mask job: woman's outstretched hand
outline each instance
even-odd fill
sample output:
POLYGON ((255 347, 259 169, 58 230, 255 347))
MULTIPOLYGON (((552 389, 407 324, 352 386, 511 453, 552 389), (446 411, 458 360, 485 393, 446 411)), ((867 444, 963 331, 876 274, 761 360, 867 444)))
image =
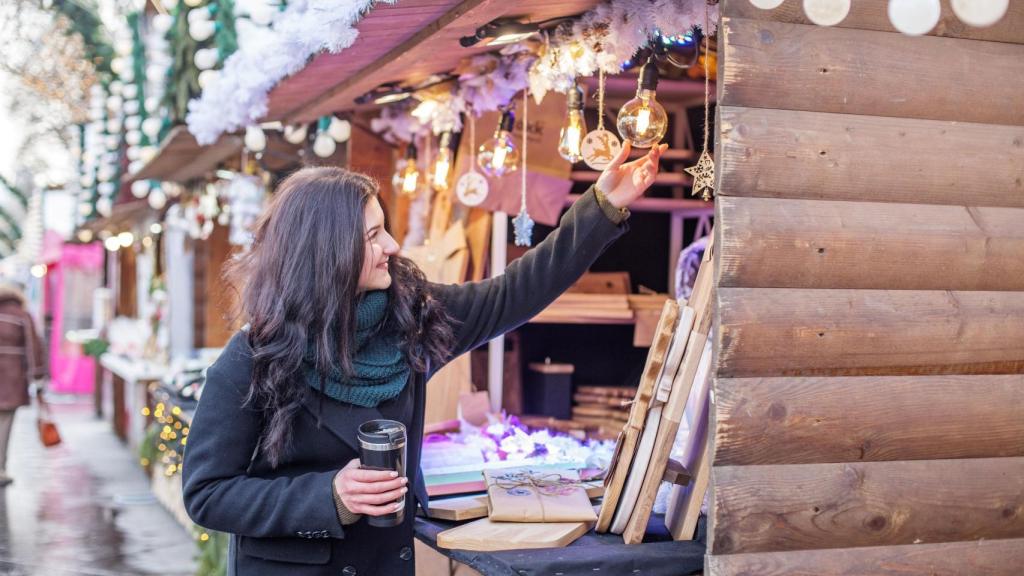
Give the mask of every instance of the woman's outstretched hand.
POLYGON ((663 144, 652 147, 648 154, 629 163, 624 163, 631 150, 631 143, 627 140, 623 145, 619 153, 606 168, 598 179, 596 185, 604 194, 609 203, 616 208, 622 208, 627 207, 644 193, 654 182, 659 170, 659 160, 662 153, 667 149, 668 145, 663 144))
POLYGON ((407 491, 407 477, 398 477, 396 472, 361 469, 359 459, 353 459, 337 473, 334 479, 334 489, 350 513, 378 516, 396 512, 405 505, 404 495, 407 491))

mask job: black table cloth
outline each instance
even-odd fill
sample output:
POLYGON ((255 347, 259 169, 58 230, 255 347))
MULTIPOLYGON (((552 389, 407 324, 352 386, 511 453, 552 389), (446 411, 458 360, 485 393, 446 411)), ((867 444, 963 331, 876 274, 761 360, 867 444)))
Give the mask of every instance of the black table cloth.
POLYGON ((416 537, 439 552, 475 569, 485 576, 681 576, 702 573, 706 546, 706 525, 703 516, 698 525, 698 538, 693 541, 673 541, 665 526, 663 516, 652 516, 643 543, 636 545, 625 545, 620 535, 587 533, 569 546, 562 548, 481 552, 441 549, 436 546, 437 534, 458 524, 417 517, 414 528, 416 537))

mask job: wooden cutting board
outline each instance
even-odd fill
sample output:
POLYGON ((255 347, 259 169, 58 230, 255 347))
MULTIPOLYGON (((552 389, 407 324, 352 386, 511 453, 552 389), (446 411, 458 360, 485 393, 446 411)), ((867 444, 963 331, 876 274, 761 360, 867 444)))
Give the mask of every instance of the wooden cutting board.
POLYGON ((570 544, 590 530, 591 523, 583 522, 555 523, 492 522, 488 517, 477 520, 437 534, 437 546, 441 548, 477 551, 491 551, 564 547, 570 544))
MULTIPOLYGON (((451 521, 464 521, 482 518, 488 515, 487 494, 482 494, 435 500, 431 500, 429 504, 429 517, 436 519, 451 521)), ((603 482, 599 480, 584 482, 584 487, 589 498, 593 499, 601 497, 604 492, 603 482)))

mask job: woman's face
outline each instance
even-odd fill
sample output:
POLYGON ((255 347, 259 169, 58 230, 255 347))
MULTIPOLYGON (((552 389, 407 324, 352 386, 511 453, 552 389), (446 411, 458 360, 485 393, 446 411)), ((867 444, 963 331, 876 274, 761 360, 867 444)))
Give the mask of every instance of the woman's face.
POLYGON ((358 284, 358 290, 365 291, 386 289, 390 287, 392 280, 388 269, 390 256, 398 253, 400 246, 384 228, 385 216, 382 208, 376 197, 371 197, 367 202, 364 213, 365 226, 364 237, 365 242, 364 261, 358 284))

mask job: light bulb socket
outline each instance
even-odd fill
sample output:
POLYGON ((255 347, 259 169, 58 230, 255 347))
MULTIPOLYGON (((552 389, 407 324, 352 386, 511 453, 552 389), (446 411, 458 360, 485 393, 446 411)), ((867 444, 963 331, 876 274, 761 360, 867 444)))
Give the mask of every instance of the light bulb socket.
POLYGON ((417 160, 417 149, 415 144, 411 143, 407 145, 405 155, 405 159, 414 161, 417 160))
POLYGON ((515 121, 515 115, 513 110, 510 108, 503 111, 499 124, 498 129, 499 132, 504 131, 511 133, 514 129, 515 121))
POLYGON ((567 97, 567 106, 569 110, 582 110, 584 107, 584 96, 582 88, 576 83, 574 83, 573 87, 568 90, 567 97))
POLYGON ((656 91, 659 79, 658 69, 653 57, 651 57, 643 67, 640 74, 640 89, 656 91))

